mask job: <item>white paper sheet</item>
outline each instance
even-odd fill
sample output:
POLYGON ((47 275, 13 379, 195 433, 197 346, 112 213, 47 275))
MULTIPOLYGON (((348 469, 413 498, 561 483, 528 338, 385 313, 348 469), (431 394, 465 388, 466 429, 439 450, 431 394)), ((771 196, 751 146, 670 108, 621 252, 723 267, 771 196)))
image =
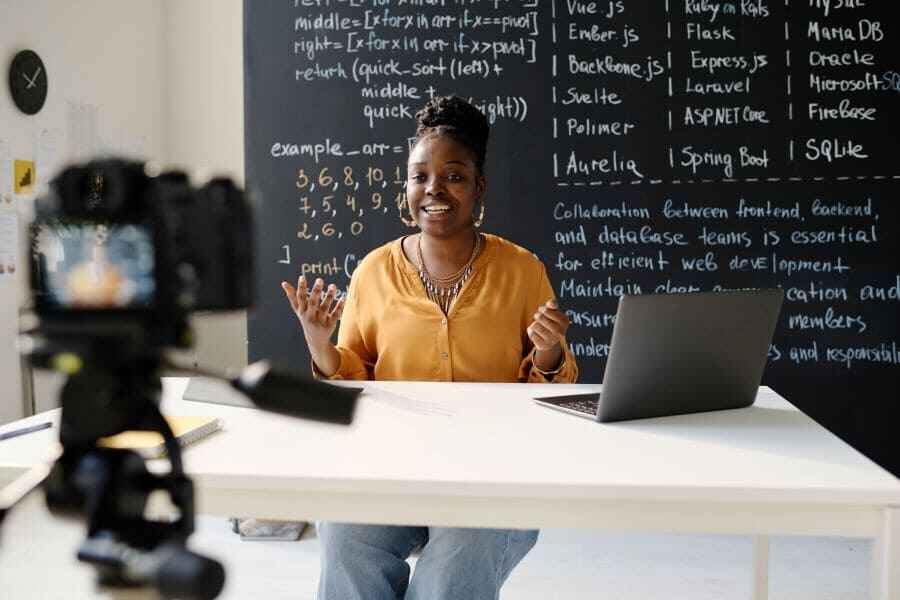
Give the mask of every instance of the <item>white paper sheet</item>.
POLYGON ((0 278, 8 278, 13 277, 18 268, 18 213, 14 210, 0 209, 0 278))

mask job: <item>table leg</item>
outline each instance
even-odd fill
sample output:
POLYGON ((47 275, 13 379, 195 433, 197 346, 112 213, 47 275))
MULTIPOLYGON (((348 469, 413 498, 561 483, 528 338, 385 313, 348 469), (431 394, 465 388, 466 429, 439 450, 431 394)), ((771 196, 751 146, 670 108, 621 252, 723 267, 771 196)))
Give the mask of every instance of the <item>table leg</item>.
POLYGON ((754 576, 753 587, 753 600, 767 600, 768 596, 768 577, 769 555, 769 537, 765 535, 754 536, 754 563, 753 572, 754 576))
POLYGON ((900 508, 894 507, 888 507, 883 510, 883 518, 881 530, 875 539, 872 550, 872 575, 871 596, 873 600, 900 600, 900 508))

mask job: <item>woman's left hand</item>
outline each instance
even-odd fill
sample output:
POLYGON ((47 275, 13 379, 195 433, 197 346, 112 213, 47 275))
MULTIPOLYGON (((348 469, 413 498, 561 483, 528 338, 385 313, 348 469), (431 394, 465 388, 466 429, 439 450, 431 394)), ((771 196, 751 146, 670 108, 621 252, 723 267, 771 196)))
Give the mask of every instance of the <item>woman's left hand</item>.
POLYGON ((527 327, 527 335, 538 351, 562 350, 560 343, 565 341, 565 334, 570 324, 569 320, 563 312, 559 310, 555 300, 549 300, 537 310, 534 316, 534 321, 527 327))

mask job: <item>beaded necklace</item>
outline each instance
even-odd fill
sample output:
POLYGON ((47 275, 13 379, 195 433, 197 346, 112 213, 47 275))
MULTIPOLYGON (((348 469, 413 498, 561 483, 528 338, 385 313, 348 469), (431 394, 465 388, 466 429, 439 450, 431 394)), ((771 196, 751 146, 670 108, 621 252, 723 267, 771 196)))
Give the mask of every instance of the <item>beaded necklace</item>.
POLYGON ((421 245, 421 234, 417 240, 417 255, 419 266, 419 276, 426 290, 428 297, 437 304, 445 315, 449 313, 450 306, 471 274, 473 263, 478 254, 482 244, 482 236, 477 232, 472 254, 467 262, 455 273, 447 277, 434 277, 428 271, 423 257, 421 245))

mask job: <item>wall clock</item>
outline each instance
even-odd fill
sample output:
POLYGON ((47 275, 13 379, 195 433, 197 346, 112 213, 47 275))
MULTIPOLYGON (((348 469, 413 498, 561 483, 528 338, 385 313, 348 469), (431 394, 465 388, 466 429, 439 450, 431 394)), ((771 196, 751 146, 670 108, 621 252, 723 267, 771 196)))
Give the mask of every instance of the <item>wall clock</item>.
POLYGON ((48 85, 47 71, 40 57, 33 50, 22 50, 15 55, 9 68, 9 87, 14 103, 24 114, 33 115, 40 111, 46 100, 48 85))

